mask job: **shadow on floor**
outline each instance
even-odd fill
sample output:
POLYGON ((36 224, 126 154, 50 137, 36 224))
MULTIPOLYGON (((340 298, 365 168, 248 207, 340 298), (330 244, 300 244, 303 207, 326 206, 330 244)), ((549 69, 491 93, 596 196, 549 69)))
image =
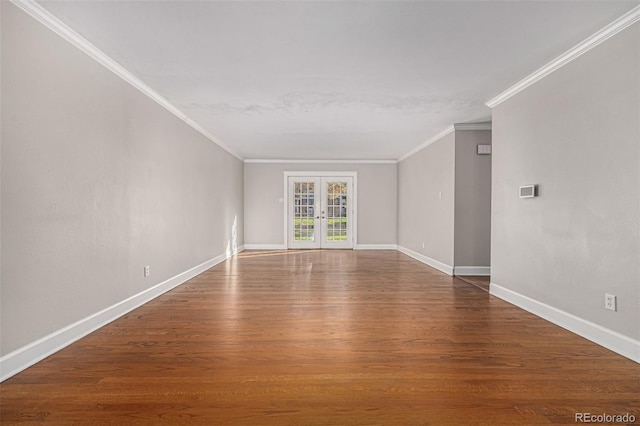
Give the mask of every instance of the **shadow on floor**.
POLYGON ((489 292, 490 280, 490 276, 457 276, 455 277, 482 290, 489 292))

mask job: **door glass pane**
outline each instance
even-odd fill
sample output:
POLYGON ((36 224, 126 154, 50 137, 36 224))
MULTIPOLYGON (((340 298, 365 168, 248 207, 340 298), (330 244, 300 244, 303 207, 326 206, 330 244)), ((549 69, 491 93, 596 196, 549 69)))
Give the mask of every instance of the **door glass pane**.
POLYGON ((327 229, 326 235, 327 241, 347 241, 347 184, 343 182, 327 182, 327 219, 326 223, 327 229))
POLYGON ((294 185, 294 241, 315 241, 314 203, 314 182, 296 182, 294 185))

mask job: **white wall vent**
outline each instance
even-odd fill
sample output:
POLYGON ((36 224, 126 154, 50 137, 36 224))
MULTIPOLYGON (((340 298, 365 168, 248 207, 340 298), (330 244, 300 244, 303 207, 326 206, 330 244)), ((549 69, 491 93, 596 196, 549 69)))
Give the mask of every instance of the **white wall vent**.
POLYGON ((537 196, 537 185, 525 185, 519 187, 519 198, 532 198, 537 196))
POLYGON ((490 155, 492 146, 487 144, 483 145, 477 145, 477 154, 480 155, 490 155))

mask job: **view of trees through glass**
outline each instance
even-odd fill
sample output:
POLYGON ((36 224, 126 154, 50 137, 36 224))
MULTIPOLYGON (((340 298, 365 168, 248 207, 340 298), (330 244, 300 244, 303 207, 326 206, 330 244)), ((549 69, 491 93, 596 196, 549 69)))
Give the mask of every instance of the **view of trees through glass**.
MULTIPOLYGON (((312 182, 296 182, 294 188, 294 241, 315 241, 317 228, 316 223, 316 216, 315 195, 315 184, 312 182)), ((328 182, 326 190, 326 211, 318 213, 323 215, 326 220, 327 241, 347 241, 347 185, 342 182, 328 182)))

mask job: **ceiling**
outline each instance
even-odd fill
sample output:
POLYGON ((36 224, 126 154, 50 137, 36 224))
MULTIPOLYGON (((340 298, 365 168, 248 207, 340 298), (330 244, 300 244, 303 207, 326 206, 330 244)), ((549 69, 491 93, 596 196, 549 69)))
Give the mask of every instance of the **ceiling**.
POLYGON ((481 122, 491 120, 491 111, 484 103, 636 6, 639 1, 553 1, 230 1, 45 1, 41 5, 139 78, 243 159, 390 160, 399 158, 454 123, 481 122))

